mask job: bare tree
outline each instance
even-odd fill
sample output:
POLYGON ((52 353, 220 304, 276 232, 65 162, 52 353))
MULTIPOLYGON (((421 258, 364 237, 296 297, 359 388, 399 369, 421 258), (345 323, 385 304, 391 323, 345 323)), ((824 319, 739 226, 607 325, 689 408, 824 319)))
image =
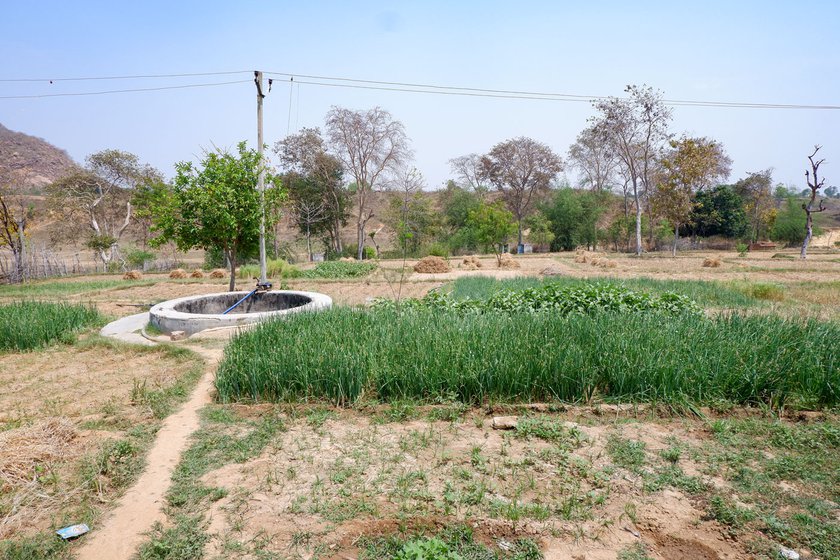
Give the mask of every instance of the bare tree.
POLYGON ((33 207, 23 193, 23 188, 26 183, 26 176, 15 173, 4 173, 0 180, 0 248, 8 248, 12 253, 12 267, 8 275, 10 283, 18 283, 28 279, 26 232, 34 211, 33 207))
POLYGON ((367 111, 354 111, 346 108, 334 107, 326 115, 326 128, 328 140, 346 169, 351 173, 356 183, 358 260, 364 258, 365 226, 375 214, 369 206, 369 199, 372 192, 384 185, 399 168, 410 159, 411 153, 402 123, 393 119, 389 112, 377 107, 367 111))
POLYGON ((490 183, 499 190, 505 202, 517 221, 518 245, 523 243, 523 220, 528 214, 535 196, 549 189, 552 181, 563 169, 562 160, 546 145, 526 137, 520 137, 497 144, 482 160, 483 171, 490 183))
POLYGON ((448 160, 452 171, 458 179, 457 184, 465 189, 474 191, 478 196, 480 200, 483 200, 489 190, 487 183, 487 177, 482 162, 482 156, 476 153, 472 153, 448 160))
POLYGON ((306 238, 308 259, 311 263, 313 256, 311 238, 313 225, 320 223, 325 219, 325 207, 324 203, 316 200, 301 200, 293 204, 293 210, 294 218, 304 232, 306 238))
POLYGON ((53 210, 66 219, 67 223, 74 223, 89 230, 88 247, 92 249, 106 267, 117 256, 119 240, 132 221, 132 194, 139 184, 160 179, 161 174, 152 167, 141 164, 136 155, 118 150, 104 150, 88 156, 85 169, 72 172, 48 186, 48 196, 53 210))
POLYGON ((810 196, 808 202, 802 206, 806 213, 806 235, 800 253, 800 258, 805 259, 807 256, 807 248, 813 236, 813 223, 812 214, 825 211, 824 199, 820 200, 818 208, 814 209, 813 206, 819 189, 823 187, 825 179, 818 179, 818 172, 819 168, 826 159, 815 160, 814 158, 822 146, 817 145, 814 149, 813 153, 808 157, 810 164, 812 170, 806 170, 805 174, 807 184, 810 190, 810 196))
POLYGON ((349 214, 349 194, 343 183, 342 162, 335 156, 327 152, 320 131, 316 128, 304 128, 297 134, 291 135, 275 144, 274 151, 280 157, 281 166, 286 173, 283 180, 288 190, 290 198, 295 203, 304 201, 307 206, 323 206, 324 218, 317 223, 317 232, 310 227, 310 233, 324 233, 328 239, 331 250, 338 255, 343 251, 341 228, 346 225, 349 214))
POLYGON ((591 126, 582 131, 578 136, 575 143, 569 148, 569 163, 581 172, 583 185, 598 192, 612 189, 615 178, 615 174, 619 161, 613 147, 605 136, 597 127, 591 126))
POLYGON ((626 98, 611 98, 594 102, 594 107, 598 113, 591 121, 594 128, 608 140, 628 177, 632 189, 636 214, 636 255, 642 255, 642 226, 643 198, 645 194, 649 193, 659 152, 668 136, 667 126, 671 118, 671 110, 664 105, 661 93, 649 87, 630 85, 624 90, 630 95, 626 98))

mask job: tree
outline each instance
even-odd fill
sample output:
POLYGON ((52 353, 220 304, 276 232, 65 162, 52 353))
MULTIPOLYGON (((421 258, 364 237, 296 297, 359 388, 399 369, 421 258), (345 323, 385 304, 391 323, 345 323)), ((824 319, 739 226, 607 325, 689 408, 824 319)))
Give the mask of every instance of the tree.
POLYGON ((448 233, 447 241, 450 248, 453 252, 460 250, 475 250, 478 246, 471 229, 466 226, 470 212, 478 209, 482 202, 477 193, 459 186, 453 181, 449 181, 439 198, 443 216, 448 233))
POLYGON ((718 235, 730 238, 741 238, 746 234, 749 227, 742 198, 735 191, 731 185, 721 185, 709 190, 703 190, 696 195, 694 207, 689 221, 693 234, 705 237, 718 235))
POLYGON ((694 199, 697 192, 712 185, 718 180, 728 177, 731 165, 731 160, 718 142, 705 138, 694 138, 684 137, 678 140, 670 140, 670 149, 661 160, 662 170, 662 178, 658 183, 652 201, 658 213, 669 221, 674 230, 673 255, 676 256, 680 227, 688 223, 691 218, 695 203, 694 199))
POLYGON ((614 182, 618 159, 611 144, 607 140, 597 127, 591 126, 582 131, 578 136, 575 143, 570 147, 568 158, 574 168, 578 169, 582 175, 581 185, 596 191, 611 190, 614 182))
POLYGON ((328 113, 326 119, 327 138, 345 167, 353 177, 356 183, 358 260, 364 257, 365 231, 366 224, 375 214, 369 206, 369 200, 371 193, 381 186, 410 159, 410 151, 402 123, 393 119, 389 112, 377 107, 367 111, 357 111, 334 106, 328 113))
POLYGON ((484 199, 489 190, 487 183, 487 177, 482 162, 482 156, 475 153, 472 153, 449 160, 450 168, 458 179, 458 186, 475 193, 481 201, 484 199))
POLYGON ((500 201, 492 204, 482 203, 477 209, 470 212, 466 225, 471 229, 475 238, 479 244, 492 248, 497 259, 497 264, 501 267, 501 256, 503 249, 509 238, 517 229, 517 225, 514 221, 514 216, 510 211, 506 210, 500 201))
POLYGON ((119 240, 131 223, 132 217, 132 195, 139 185, 162 180, 161 173, 149 166, 141 164, 137 155, 118 150, 110 149, 88 155, 85 169, 76 170, 54 182, 48 188, 48 198, 52 209, 64 219, 69 234, 79 233, 78 228, 88 229, 87 246, 93 250, 105 266, 112 262, 118 251, 119 240))
POLYGON ((12 253, 12 268, 8 273, 8 280, 13 283, 22 282, 27 279, 29 270, 26 261, 26 240, 27 230, 34 212, 33 206, 23 194, 25 177, 12 173, 4 173, 0 180, 0 248, 8 248, 12 253))
MULTIPOLYGON (((323 235, 331 252, 339 255, 343 250, 341 235, 341 228, 346 225, 350 212, 350 194, 343 184, 342 162, 335 156, 328 153, 323 139, 318 128, 304 128, 298 133, 276 143, 274 149, 285 172, 283 181, 294 208, 301 209, 321 208, 323 218, 317 221, 295 219, 300 231, 306 235, 323 235)), ((296 214, 296 218, 300 218, 300 214, 296 214)))
MULTIPOLYGON (((154 212, 153 230, 160 233, 152 242, 156 246, 173 240, 181 251, 195 248, 223 251, 230 269, 229 291, 234 291, 238 255, 255 249, 259 239, 259 227, 262 211, 257 184, 260 169, 265 165, 256 150, 248 149, 245 142, 240 142, 236 154, 224 151, 206 153, 198 167, 189 162, 177 162, 173 191, 154 212)), ((266 226, 271 228, 273 218, 284 197, 279 177, 266 171, 265 178, 265 204, 266 226)))
POLYGON ((308 200, 304 199, 293 203, 292 210, 295 221, 302 230, 306 238, 308 262, 313 260, 313 255, 311 238, 313 227, 325 220, 325 208, 324 203, 317 200, 308 200))
POLYGON ((777 213, 772 191, 772 169, 748 173, 747 177, 737 181, 733 187, 735 192, 744 200, 744 207, 749 223, 751 242, 758 242, 762 236, 766 236, 772 227, 777 213))
POLYGON ((825 179, 819 179, 818 174, 819 168, 826 159, 814 160, 814 158, 821 148, 820 146, 815 146, 812 154, 808 158, 812 169, 805 172, 806 182, 810 191, 808 201, 801 206, 806 214, 806 231, 800 254, 800 258, 805 259, 807 256, 807 250, 809 243, 813 236, 813 219, 812 214, 825 211, 824 199, 820 200, 818 208, 814 209, 813 206, 818 192, 824 185, 825 179))
MULTIPOLYGON (((769 236, 772 240, 782 242, 787 246, 801 246, 805 239, 807 233, 806 226, 806 217, 802 211, 802 202, 792 195, 786 199, 778 212, 771 228, 769 232, 769 236)), ((812 231, 816 234, 819 234, 819 230, 815 226, 812 231)))
POLYGON ((154 219, 154 211, 159 206, 161 201, 166 199, 171 192, 171 186, 158 177, 153 177, 148 180, 140 184, 133 190, 131 201, 134 218, 140 227, 140 234, 143 248, 145 248, 149 242, 151 237, 151 229, 154 219))
POLYGON ((546 145, 526 137, 518 137, 498 144, 481 160, 484 174, 488 180, 500 193, 507 206, 516 219, 518 245, 523 243, 523 221, 531 208, 536 196, 549 190, 552 181, 563 169, 562 160, 546 145))
POLYGON ((526 219, 526 224, 529 230, 528 237, 529 241, 536 247, 547 249, 555 238, 555 234, 552 230, 552 224, 542 211, 537 211, 526 219))
POLYGON ((431 206, 431 199, 423 193, 422 189, 424 182, 422 175, 415 167, 402 172, 398 180, 398 186, 399 190, 391 194, 385 222, 397 233, 397 240, 404 255, 410 252, 416 253, 427 238, 432 236, 438 224, 431 206))
POLYGON ((554 238, 551 245, 552 250, 560 250, 571 251, 582 245, 594 248, 597 242, 597 222, 604 210, 605 206, 603 197, 608 194, 589 191, 583 191, 565 187, 554 192, 549 202, 542 207, 542 211, 550 222, 554 238))
POLYGON ((671 118, 671 110, 664 104, 661 93, 649 87, 630 85, 625 90, 630 96, 626 98, 610 98, 594 102, 593 105, 598 114, 591 119, 592 126, 602 138, 607 141, 618 158, 632 188, 636 214, 636 255, 642 255, 642 210, 643 194, 649 194, 654 168, 664 141, 668 138, 668 124, 671 118))

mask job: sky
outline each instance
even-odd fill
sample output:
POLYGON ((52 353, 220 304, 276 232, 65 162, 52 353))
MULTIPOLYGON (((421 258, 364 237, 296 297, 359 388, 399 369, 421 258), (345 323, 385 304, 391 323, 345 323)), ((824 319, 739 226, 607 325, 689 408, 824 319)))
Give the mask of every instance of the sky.
MULTIPOLYGON (((141 2, 79 1, 4 2, 0 31, 0 97, 172 86, 236 81, 241 83, 172 90, 31 99, 0 99, 0 124, 44 139, 68 151, 77 162, 106 147, 127 150, 172 177, 176 161, 195 160, 208 148, 233 146, 242 139, 256 145, 256 99, 250 70, 371 80, 585 95, 621 96, 627 84, 647 84, 662 91, 666 99, 840 106, 840 2, 718 1, 699 2, 425 1, 404 2, 168 1, 141 2), (15 82, 2 80, 225 72, 242 74, 153 79, 15 82)), ((429 188, 438 188, 452 176, 447 160, 470 152, 488 152, 496 142, 526 135, 546 144, 563 157, 594 112, 590 103, 450 96, 303 85, 291 85, 287 76, 278 76, 265 101, 265 141, 270 145, 302 127, 321 127, 331 105, 365 110, 379 105, 403 123, 414 150, 414 165, 422 172, 429 188)), ((804 188, 804 171, 814 144, 822 144, 826 184, 840 185, 840 110, 675 107, 671 132, 713 138, 723 143, 733 161, 731 181, 751 172, 773 167, 773 181, 804 188)))

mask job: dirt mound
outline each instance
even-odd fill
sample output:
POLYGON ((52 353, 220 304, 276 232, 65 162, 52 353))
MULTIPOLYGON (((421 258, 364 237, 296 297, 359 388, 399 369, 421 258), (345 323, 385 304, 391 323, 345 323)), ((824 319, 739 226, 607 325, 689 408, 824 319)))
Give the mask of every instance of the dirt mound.
POLYGON ((713 257, 706 257, 703 262, 702 266, 709 268, 716 268, 721 266, 721 261, 718 257, 711 258, 713 257))
POLYGON ((227 271, 224 269, 214 269, 209 273, 209 277, 212 278, 225 278, 227 275, 227 271))
POLYGON ((184 269, 179 268, 171 271, 169 275, 170 279, 182 279, 187 278, 188 274, 187 273, 184 269))
POLYGON ((498 264, 499 268, 505 270, 513 270, 520 269, 520 263, 511 255, 506 253, 501 255, 498 264))
POLYGON ((77 436, 76 429, 67 418, 48 418, 30 426, 10 430, 0 433, 0 481, 11 486, 20 486, 32 481, 37 474, 36 469, 41 465, 64 458, 67 454, 70 444, 77 436))
POLYGON ((191 278, 204 278, 204 274, 202 270, 200 269, 194 269, 190 275, 191 278))
POLYGON ((447 273, 451 270, 448 262, 441 257, 435 256, 428 256, 423 258, 414 265, 414 271, 418 273, 447 273))
POLYGON ((136 270, 132 270, 125 273, 123 277, 124 280, 138 280, 142 279, 143 276, 141 272, 136 270))
POLYGON ((467 270, 476 270, 482 268, 482 264, 478 257, 474 256, 468 256, 463 259, 461 264, 461 268, 467 270))

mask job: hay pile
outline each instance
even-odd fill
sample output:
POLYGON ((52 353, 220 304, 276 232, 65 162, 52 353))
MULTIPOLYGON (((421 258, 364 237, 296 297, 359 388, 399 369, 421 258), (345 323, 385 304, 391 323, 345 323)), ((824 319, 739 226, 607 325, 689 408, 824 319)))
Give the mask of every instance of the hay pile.
POLYGON ((191 278, 204 278, 204 274, 202 270, 200 269, 194 269, 190 275, 191 278))
POLYGON ((462 260, 461 268, 468 270, 476 270, 482 268, 482 264, 478 257, 474 256, 467 256, 462 260))
POLYGON ((565 273, 558 267, 551 266, 544 269, 540 272, 540 275, 545 276, 561 276, 565 273))
POLYGON ((179 268, 171 271, 169 275, 170 279, 183 279, 188 277, 187 272, 183 269, 179 268))
POLYGON ((225 278, 227 275, 227 271, 224 269, 218 268, 213 270, 209 273, 209 277, 212 278, 225 278))
POLYGON ((416 263, 413 268, 416 273, 445 273, 451 270, 448 262, 441 257, 435 256, 426 256, 416 263))
POLYGON ((63 459, 69 454, 71 442, 77 437, 76 429, 67 418, 50 418, 38 422, 30 426, 0 432, 0 479, 5 485, 20 486, 31 482, 36 475, 35 470, 40 465, 63 459))
POLYGON ((602 268, 617 268, 617 263, 607 258, 605 254, 592 252, 581 249, 576 252, 574 260, 577 263, 585 263, 602 268))
POLYGON ((339 262, 354 262, 358 259, 356 259, 352 257, 343 257, 339 259, 339 262))
POLYGON ((721 266, 721 259, 714 257, 715 258, 706 257, 703 262, 702 266, 710 268, 716 268, 721 266))
POLYGON ((498 264, 499 268, 505 270, 511 270, 520 269, 520 264, 511 254, 505 253, 500 256, 498 264))
POLYGON ((132 270, 125 273, 123 277, 124 280, 138 280, 142 279, 142 274, 141 272, 136 270, 132 270))

